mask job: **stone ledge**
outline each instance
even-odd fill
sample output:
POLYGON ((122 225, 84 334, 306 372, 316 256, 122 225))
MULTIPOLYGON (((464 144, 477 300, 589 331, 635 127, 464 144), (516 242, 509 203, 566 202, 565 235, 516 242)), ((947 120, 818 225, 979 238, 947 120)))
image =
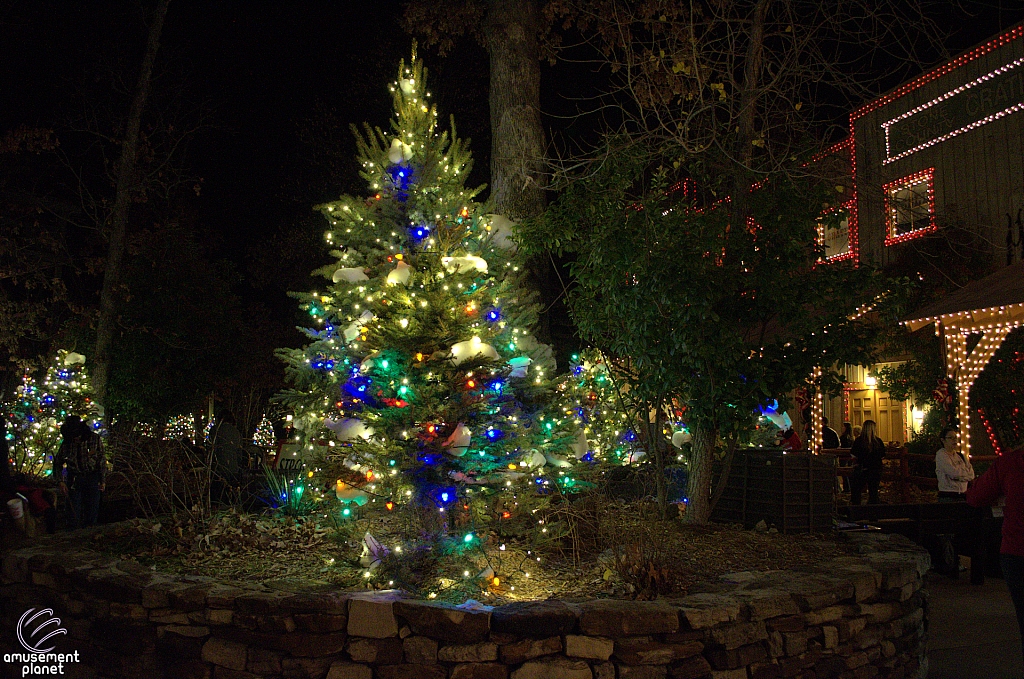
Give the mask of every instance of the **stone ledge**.
POLYGON ((651 602, 598 599, 575 604, 558 601, 519 602, 481 611, 404 598, 402 592, 279 592, 262 585, 220 582, 213 578, 162 574, 85 549, 68 551, 66 541, 46 541, 5 555, 0 566, 1 645, 14 649, 13 628, 21 612, 31 607, 52 606, 69 632, 60 642, 81 653, 84 664, 116 677, 139 676, 140 667, 152 675, 211 677, 361 678, 562 679, 757 677, 852 674, 915 677, 925 668, 926 591, 921 590, 928 554, 900 537, 861 534, 851 537, 860 555, 837 558, 816 567, 788 571, 731 573, 695 588, 690 595, 651 602))

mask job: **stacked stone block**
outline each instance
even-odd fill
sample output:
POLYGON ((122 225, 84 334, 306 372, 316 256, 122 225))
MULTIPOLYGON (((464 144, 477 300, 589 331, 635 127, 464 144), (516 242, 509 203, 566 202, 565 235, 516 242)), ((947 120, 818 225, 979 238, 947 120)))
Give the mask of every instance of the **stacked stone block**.
POLYGON ((0 607, 3 652, 18 651, 13 627, 27 608, 53 607, 68 632, 57 651, 78 650, 84 662, 67 669, 66 677, 170 677, 186 679, 679 679, 911 679, 926 676, 926 596, 921 580, 929 565, 927 554, 898 536, 854 535, 860 555, 840 558, 807 570, 732 573, 683 597, 650 602, 603 599, 577 602, 549 601, 515 603, 488 610, 473 610, 403 598, 399 592, 299 593, 276 591, 260 585, 231 585, 209 578, 158 574, 133 563, 49 542, 8 554, 3 561, 0 607))

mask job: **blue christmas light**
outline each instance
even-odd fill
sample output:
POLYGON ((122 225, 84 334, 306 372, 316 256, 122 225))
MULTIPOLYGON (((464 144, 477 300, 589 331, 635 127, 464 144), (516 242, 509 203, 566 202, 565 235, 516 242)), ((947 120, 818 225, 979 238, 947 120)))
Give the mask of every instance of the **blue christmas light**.
POLYGON ((408 190, 414 179, 414 171, 411 167, 404 165, 393 165, 387 170, 395 188, 395 198, 400 202, 405 202, 408 198, 408 190))
POLYGON ((429 237, 430 233, 430 229, 425 226, 415 226, 410 229, 411 236, 414 240, 419 241, 429 237))
POLYGON ((487 321, 493 323, 498 321, 502 318, 501 309, 497 307, 493 307, 486 312, 485 317, 487 321))
POLYGON ((488 429, 485 435, 491 442, 496 441, 502 438, 504 435, 503 431, 499 429, 488 429))
POLYGON ((457 500, 457 493, 455 487, 437 487, 428 491, 428 495, 437 507, 441 509, 457 500))
POLYGON ((335 368, 335 360, 321 356, 317 356, 311 363, 311 367, 317 370, 321 370, 325 372, 329 372, 335 368))
POLYGON ((354 375, 342 385, 341 389, 346 394, 353 398, 364 401, 372 406, 376 406, 376 402, 369 389, 372 382, 370 378, 360 375, 354 375))
POLYGON ((505 386, 505 381, 501 379, 496 379, 488 384, 488 388, 492 391, 496 393, 501 394, 505 386))
POLYGON ((60 380, 66 380, 70 378, 70 373, 69 371, 65 369, 60 369, 57 374, 60 380))

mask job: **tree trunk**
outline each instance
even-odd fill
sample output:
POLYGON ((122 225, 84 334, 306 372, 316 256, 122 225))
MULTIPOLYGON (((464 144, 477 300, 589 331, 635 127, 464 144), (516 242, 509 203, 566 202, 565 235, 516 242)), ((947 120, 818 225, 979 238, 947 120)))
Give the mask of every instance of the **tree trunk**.
POLYGON ((131 200, 137 188, 136 164, 141 119, 146 105, 152 78, 152 71, 158 49, 164 21, 170 0, 159 0, 150 23, 146 50, 124 132, 117 169, 115 195, 107 227, 108 246, 97 326, 96 344, 94 350, 93 389, 101 411, 106 405, 111 359, 110 353, 114 334, 118 289, 122 272, 131 200))
POLYGON ((688 502, 685 517, 686 523, 704 525, 710 520, 711 502, 712 468, 717 432, 714 427, 699 423, 692 423, 692 450, 687 485, 688 502))
POLYGON ((667 484, 665 468, 666 469, 664 437, 662 433, 662 414, 660 406, 655 409, 654 423, 648 422, 648 449, 654 456, 656 475, 655 481, 657 505, 661 520, 666 520, 668 513, 667 484))
POLYGON ((484 30, 490 63, 489 103, 492 139, 491 154, 491 194, 496 212, 514 220, 539 215, 545 207, 543 168, 545 137, 540 115, 540 70, 538 36, 538 9, 534 0, 490 0, 484 30))

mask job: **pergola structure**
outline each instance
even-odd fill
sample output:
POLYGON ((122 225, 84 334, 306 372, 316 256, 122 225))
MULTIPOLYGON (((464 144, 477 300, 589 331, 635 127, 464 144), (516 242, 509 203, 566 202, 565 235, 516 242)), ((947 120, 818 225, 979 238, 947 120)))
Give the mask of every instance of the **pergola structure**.
POLYGON ((973 282, 956 292, 927 306, 901 322, 913 332, 934 323, 936 335, 944 337, 946 375, 954 381, 958 395, 958 420, 960 424, 960 450, 966 455, 970 455, 969 393, 975 381, 1011 331, 1024 324, 1024 263, 1017 263, 1006 267, 983 279, 973 282), (976 345, 968 351, 968 343, 971 335, 982 335, 976 345))

